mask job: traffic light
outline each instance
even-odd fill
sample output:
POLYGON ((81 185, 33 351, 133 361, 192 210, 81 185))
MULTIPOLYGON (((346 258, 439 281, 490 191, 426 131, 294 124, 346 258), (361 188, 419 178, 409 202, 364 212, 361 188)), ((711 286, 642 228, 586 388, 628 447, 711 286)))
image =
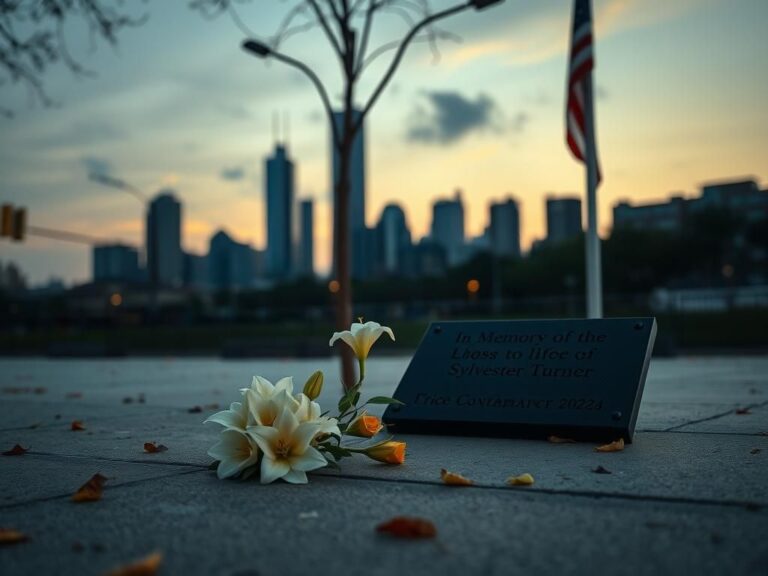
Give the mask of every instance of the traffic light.
POLYGON ((19 242, 24 240, 26 232, 26 208, 20 208, 15 210, 14 215, 14 219, 13 240, 19 242))
POLYGON ((13 235, 14 217, 14 211, 12 205, 8 204, 3 204, 1 209, 0 218, 0 237, 10 237, 13 235))
POLYGON ((10 238, 15 241, 23 241, 26 235, 26 208, 22 208, 14 209, 13 205, 9 204, 3 204, 0 213, 0 237, 6 238, 10 238))

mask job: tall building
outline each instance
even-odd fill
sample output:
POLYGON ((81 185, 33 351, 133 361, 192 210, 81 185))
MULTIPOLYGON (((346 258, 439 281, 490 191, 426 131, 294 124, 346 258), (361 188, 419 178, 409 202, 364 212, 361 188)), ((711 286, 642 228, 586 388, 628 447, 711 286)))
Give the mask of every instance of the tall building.
POLYGON ((150 282, 154 285, 177 287, 183 285, 183 254, 181 246, 181 205, 171 190, 163 190, 149 204, 147 216, 146 239, 147 267, 150 282))
POLYGON ((107 281, 115 281, 134 282, 140 279, 138 249, 129 246, 120 244, 104 244, 94 246, 92 252, 92 276, 94 282, 107 281))
MULTIPOLYGON (((366 267, 367 255, 362 248, 366 235, 365 212, 365 144, 364 127, 361 127, 352 144, 350 175, 349 222, 350 257, 351 273, 353 277, 358 278, 363 276, 363 271, 366 267)), ((339 180, 341 165, 338 151, 332 141, 332 179, 331 186, 333 191, 334 205, 337 201, 337 190, 336 185, 339 180)), ((344 112, 334 112, 334 122, 338 132, 343 133, 344 112)), ((353 121, 358 120, 361 111, 354 109, 352 113, 353 121)), ((334 260, 334 270, 337 268, 334 260)), ((338 225, 335 221, 334 227, 338 225)), ((336 252, 334 248, 334 256, 336 252)))
POLYGON ((267 247, 266 248, 267 274, 274 278, 285 278, 291 274, 293 259, 293 224, 294 180, 294 163, 289 159, 285 146, 277 144, 275 148, 274 154, 266 159, 266 189, 267 193, 266 206, 267 247))
POLYGON ((253 286, 257 274, 260 254, 249 245, 237 242, 230 237, 225 231, 220 230, 211 237, 208 258, 208 271, 210 287, 216 290, 228 290, 248 288, 253 286))
POLYGON ((314 203, 312 199, 305 199, 300 202, 300 217, 299 246, 296 270, 298 276, 309 277, 314 276, 314 203))
POLYGON ((488 231, 491 249, 497 256, 519 257, 521 253, 520 246, 520 227, 519 206, 517 201, 510 197, 502 202, 490 203, 490 223, 488 231))
POLYGON ((682 227, 687 211, 688 202, 681 196, 671 196, 668 202, 633 205, 628 202, 620 202, 613 207, 613 228, 637 228, 648 230, 679 231, 682 227))
POLYGON ((546 201, 547 235, 546 242, 553 243, 558 243, 572 238, 582 233, 581 199, 576 197, 564 197, 560 198, 548 197, 546 201))
POLYGON ((431 237, 432 241, 443 248, 446 254, 448 265, 453 266, 461 262, 465 238, 464 225, 464 209, 460 190, 456 190, 454 199, 443 199, 436 201, 433 205, 433 215, 431 229, 431 237))
POLYGON ((411 246, 411 236, 403 209, 399 204, 388 204, 384 208, 376 228, 376 235, 378 244, 379 272, 388 275, 402 274, 404 252, 411 246))
POLYGON ((207 255, 201 255, 190 253, 184 253, 184 285, 188 287, 199 289, 206 289, 209 285, 209 277, 208 266, 209 260, 207 255))

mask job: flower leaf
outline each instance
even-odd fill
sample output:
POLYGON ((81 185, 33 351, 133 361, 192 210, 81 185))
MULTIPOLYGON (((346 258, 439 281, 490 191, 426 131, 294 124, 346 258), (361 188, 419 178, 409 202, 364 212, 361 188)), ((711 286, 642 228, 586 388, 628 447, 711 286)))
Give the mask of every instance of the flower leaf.
POLYGON ((383 396, 377 396, 367 400, 367 404, 383 404, 387 405, 392 404, 405 405, 404 403, 394 398, 383 396))

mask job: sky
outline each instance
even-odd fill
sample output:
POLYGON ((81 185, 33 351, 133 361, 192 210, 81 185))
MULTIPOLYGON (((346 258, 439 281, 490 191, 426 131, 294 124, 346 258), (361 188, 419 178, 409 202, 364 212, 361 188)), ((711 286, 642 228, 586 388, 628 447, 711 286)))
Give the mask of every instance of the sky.
MULTIPOLYGON (((28 223, 143 245, 143 205, 128 194, 98 185, 87 177, 93 171, 123 179, 150 196, 166 186, 176 190, 183 203, 183 247, 204 254, 212 233, 223 228, 238 240, 263 248, 265 240, 264 161, 274 146, 273 116, 288 117, 281 134, 297 167, 296 197, 316 199, 316 266, 322 272, 330 261, 331 227, 329 135, 319 98, 302 74, 275 62, 258 60, 239 50, 246 32, 226 15, 210 20, 189 9, 187 0, 150 0, 136 8, 150 16, 142 27, 124 30, 115 49, 99 41, 94 48, 76 20, 64 29, 72 54, 94 75, 80 79, 61 66, 46 73, 44 87, 57 106, 44 108, 23 87, 0 84, 0 104, 16 113, 13 119, 0 119, 0 201, 28 207, 28 223)), ((426 44, 413 44, 390 87, 376 105, 365 127, 367 163, 367 225, 374 226, 387 202, 402 204, 415 239, 429 233, 432 201, 463 191, 468 236, 480 235, 487 224, 489 203, 511 195, 520 201, 523 247, 545 234, 544 200, 549 195, 584 195, 584 169, 571 156, 564 141, 564 103, 571 2, 567 0, 510 0, 483 12, 469 10, 442 22, 440 30, 452 33, 439 43, 439 59, 426 44)), ((661 201, 672 192, 694 196, 707 181, 749 177, 768 187, 768 68, 767 1, 757 0, 594 0, 597 139, 604 182, 598 190, 601 234, 610 232, 612 206, 621 199, 639 203, 661 201)), ((70 283, 89 280, 91 256, 89 247, 31 237, 22 244, 0 243, 0 261, 15 260, 34 284, 56 276, 70 283)), ((322 78, 336 103, 340 89, 338 66, 323 34, 316 29, 288 39, 280 49, 306 62, 322 78)), ((255 0, 238 12, 251 34, 268 42, 291 3, 278 0, 255 0)), ((372 46, 398 39, 407 29, 396 13, 382 13, 374 30, 372 46)), ((388 63, 391 51, 369 65, 360 84, 358 105, 364 103, 388 63)), ((457 0, 432 0, 433 9, 451 5, 457 0)))

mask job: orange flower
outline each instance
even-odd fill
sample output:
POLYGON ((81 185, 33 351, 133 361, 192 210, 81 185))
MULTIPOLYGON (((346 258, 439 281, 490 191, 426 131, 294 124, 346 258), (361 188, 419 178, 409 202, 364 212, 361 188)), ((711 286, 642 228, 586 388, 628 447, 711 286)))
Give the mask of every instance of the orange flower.
POLYGON ((346 434, 359 437, 370 438, 376 435, 383 428, 381 421, 378 417, 369 415, 364 411, 353 420, 350 423, 346 431, 346 434))
POLYGON ((364 452, 368 457, 383 463, 399 465, 404 463, 406 446, 406 442, 388 441, 381 444, 369 448, 364 452))

